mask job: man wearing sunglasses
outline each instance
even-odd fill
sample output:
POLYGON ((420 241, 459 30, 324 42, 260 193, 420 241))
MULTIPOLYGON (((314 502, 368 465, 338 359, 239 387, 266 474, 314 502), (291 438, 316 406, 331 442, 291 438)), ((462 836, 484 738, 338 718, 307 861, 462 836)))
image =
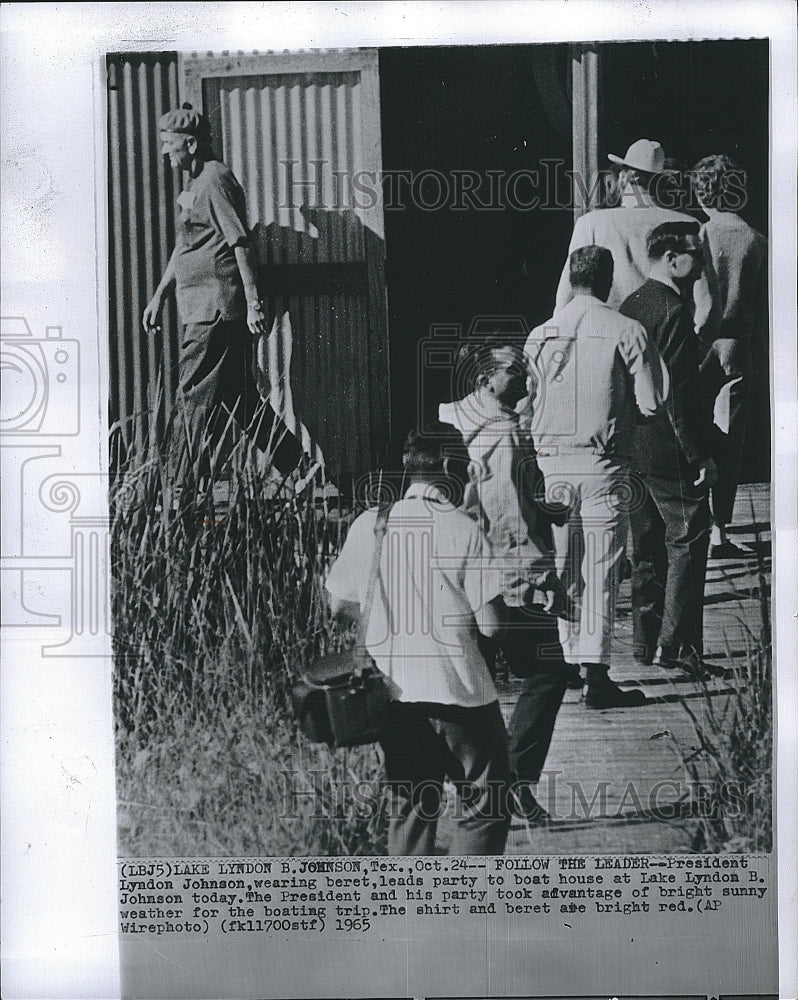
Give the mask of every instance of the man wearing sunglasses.
POLYGON ((624 301, 619 312, 640 322, 668 368, 671 394, 660 412, 636 427, 635 464, 646 486, 644 499, 630 515, 634 547, 632 594, 635 653, 637 660, 669 669, 680 668, 692 676, 703 676, 703 605, 710 522, 708 493, 718 476, 711 454, 711 418, 702 396, 699 371, 699 342, 695 334, 691 302, 693 285, 703 270, 703 256, 697 222, 667 222, 656 227, 647 238, 650 278, 624 301))

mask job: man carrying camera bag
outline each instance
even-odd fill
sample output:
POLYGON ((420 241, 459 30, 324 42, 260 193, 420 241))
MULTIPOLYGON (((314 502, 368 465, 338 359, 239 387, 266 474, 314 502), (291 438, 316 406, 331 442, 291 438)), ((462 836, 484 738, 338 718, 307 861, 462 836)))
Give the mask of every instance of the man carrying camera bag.
MULTIPOLYGON (((410 433, 404 445, 403 466, 411 482, 403 498, 391 507, 381 552, 379 574, 365 634, 365 646, 388 681, 392 699, 382 744, 389 795, 388 852, 393 855, 434 855, 444 778, 448 778, 458 793, 454 809, 454 832, 449 849, 452 855, 497 855, 503 853, 510 821, 507 803, 509 776, 506 733, 495 689, 478 643, 478 632, 490 636, 500 628, 502 578, 479 526, 455 507, 456 480, 447 472, 452 436, 440 425, 410 433)), ((375 538, 376 509, 357 517, 327 580, 333 614, 353 620, 364 605, 375 538)))

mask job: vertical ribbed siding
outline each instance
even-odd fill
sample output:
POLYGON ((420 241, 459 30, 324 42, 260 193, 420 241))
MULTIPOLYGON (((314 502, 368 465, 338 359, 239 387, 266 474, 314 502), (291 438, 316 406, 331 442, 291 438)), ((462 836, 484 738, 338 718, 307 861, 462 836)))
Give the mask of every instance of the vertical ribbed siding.
POLYGON ((596 46, 571 45, 573 109, 573 167, 576 177, 580 177, 583 183, 574 185, 574 214, 576 218, 598 206, 597 196, 590 200, 586 193, 591 191, 598 175, 598 150, 599 146, 598 123, 600 55, 596 46))
MULTIPOLYGON (((349 479, 384 461, 389 435, 387 336, 381 215, 352 204, 351 178, 359 169, 380 169, 373 157, 374 140, 364 151, 364 119, 374 128, 374 107, 378 108, 375 68, 368 77, 349 67, 340 72, 326 72, 324 53, 310 72, 269 73, 204 78, 202 105, 216 135, 217 151, 244 185, 250 222, 256 229, 264 288, 274 320, 273 334, 259 351, 275 407, 286 413, 307 446, 320 447, 331 473, 346 486, 349 479), (286 161, 293 161, 294 181, 319 180, 303 200, 301 187, 287 188, 286 161), (322 161, 317 179, 311 162, 322 161)), ((162 442, 177 383, 178 322, 172 297, 166 301, 161 335, 150 339, 141 328, 141 314, 166 266, 174 243, 174 212, 183 177, 161 157, 157 125, 160 114, 179 103, 177 53, 118 53, 108 57, 111 422, 119 427, 124 447, 162 442)))
POLYGON ((157 124, 162 113, 178 105, 178 65, 176 52, 120 53, 107 56, 109 188, 110 384, 110 414, 112 426, 118 424, 124 447, 152 445, 163 438, 166 422, 172 410, 177 374, 178 325, 174 303, 169 301, 164 310, 161 335, 151 338, 142 331, 141 315, 167 265, 174 241, 174 203, 182 183, 180 172, 172 169, 161 155, 157 124))
POLYGON ((260 353, 277 409, 293 388, 293 410, 288 406, 287 421, 294 431, 321 449, 330 472, 343 484, 385 460, 389 429, 383 240, 366 225, 367 213, 353 201, 352 177, 366 166, 362 135, 363 99, 361 75, 358 71, 326 72, 322 66, 311 72, 209 76, 203 80, 203 106, 215 134, 217 151, 243 184, 250 222, 256 232, 264 290, 274 322, 272 335, 260 353), (372 357, 378 358, 378 371, 372 370, 372 357), (290 356, 290 387, 286 368, 290 356))

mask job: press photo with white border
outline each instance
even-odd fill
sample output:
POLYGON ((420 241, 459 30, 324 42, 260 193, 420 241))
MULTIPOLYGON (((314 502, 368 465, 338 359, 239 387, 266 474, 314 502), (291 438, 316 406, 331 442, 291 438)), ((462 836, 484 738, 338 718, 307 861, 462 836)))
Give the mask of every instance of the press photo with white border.
MULTIPOLYGON (((757 784, 758 815, 732 807, 722 823, 699 796, 708 761, 695 759, 702 740, 733 741, 740 733, 712 703, 750 714, 738 684, 745 664, 762 663, 763 623, 772 620, 778 693, 773 721, 765 707, 746 755, 789 761, 794 699, 778 655, 794 643, 791 408, 794 404, 794 197, 787 168, 794 157, 794 41, 781 4, 747 13, 702 3, 691 8, 532 4, 485 5, 372 5, 235 7, 44 4, 8 6, 3 16, 3 261, 4 495, 4 940, 7 996, 113 996, 119 992, 117 946, 117 858, 385 855, 388 819, 376 746, 334 751, 303 736, 291 712, 290 686, 319 653, 340 648, 352 637, 328 618, 323 580, 357 509, 404 489, 399 462, 404 433, 468 390, 456 360, 487 339, 520 344, 551 317, 576 213, 613 202, 611 165, 640 137, 658 140, 682 177, 708 153, 727 153, 747 171, 743 217, 770 242, 771 309, 754 372, 737 502, 727 537, 748 555, 709 561, 704 609, 706 658, 720 670, 698 686, 635 660, 630 581, 624 581, 616 613, 612 674, 623 690, 641 690, 652 704, 591 712, 576 687, 565 692, 535 794, 552 818, 544 824, 513 817, 506 852, 536 856, 774 850, 768 776, 757 784), (303 453, 286 475, 226 431, 218 474, 186 519, 161 447, 170 439, 180 376, 180 320, 172 298, 165 299, 157 332, 140 324, 174 246, 176 206, 186 179, 162 154, 157 119, 187 99, 210 115, 214 148, 242 183, 265 291, 256 355, 258 391, 303 453), (573 174, 599 169, 603 185, 578 187, 573 174), (366 790, 351 801, 353 774, 366 790), (292 559, 280 555, 294 530, 292 559)), ((495 684, 505 720, 511 719, 525 686, 500 653, 495 684)), ((458 825, 451 803, 439 822, 437 850, 444 855, 458 825)), ((789 793, 777 789, 776 838, 783 839, 789 793)), ((688 179, 679 206, 704 221, 688 179)), ((748 792, 731 774, 727 806, 748 792)), ((790 878, 782 853, 778 883, 790 878)))

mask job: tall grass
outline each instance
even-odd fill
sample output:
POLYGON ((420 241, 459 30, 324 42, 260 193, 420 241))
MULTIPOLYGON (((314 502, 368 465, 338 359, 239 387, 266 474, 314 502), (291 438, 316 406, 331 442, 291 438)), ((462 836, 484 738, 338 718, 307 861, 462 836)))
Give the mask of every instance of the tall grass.
POLYGON ((381 799, 366 808, 341 807, 339 788, 350 778, 379 782, 380 760, 373 746, 340 752, 308 744, 297 730, 289 705, 290 684, 317 653, 340 648, 349 638, 329 620, 322 592, 324 577, 351 512, 317 503, 318 489, 297 490, 298 475, 281 480, 241 444, 226 458, 213 454, 203 482, 187 478, 178 503, 165 460, 128 452, 111 489, 114 644, 120 850, 124 855, 263 855, 383 853, 386 826, 381 799))
POLYGON ((709 852, 760 853, 772 850, 772 778, 773 756, 772 685, 772 638, 766 572, 759 534, 756 538, 758 617, 757 630, 741 619, 747 654, 736 668, 733 688, 727 696, 711 692, 703 683, 697 709, 687 700, 681 702, 692 724, 691 746, 680 740, 673 743, 693 790, 693 849, 709 852))

